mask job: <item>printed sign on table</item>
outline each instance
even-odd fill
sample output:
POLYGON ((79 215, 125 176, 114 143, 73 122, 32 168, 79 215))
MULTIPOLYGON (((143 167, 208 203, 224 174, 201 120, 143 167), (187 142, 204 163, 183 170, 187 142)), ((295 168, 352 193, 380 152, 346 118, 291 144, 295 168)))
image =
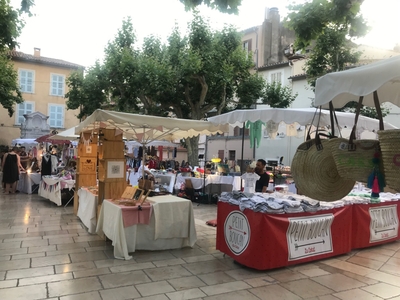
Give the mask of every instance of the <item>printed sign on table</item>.
POLYGON ((370 227, 370 243, 372 243, 390 239, 394 238, 398 236, 399 221, 397 211, 397 204, 385 206, 375 207, 369 208, 369 213, 371 218, 370 227))
POLYGON ((229 248, 235 255, 239 255, 244 252, 249 244, 250 240, 250 228, 248 220, 246 216, 242 212, 238 211, 232 211, 227 217, 225 221, 224 228, 225 241, 229 248))
POLYGON ((291 261, 333 252, 331 228, 334 218, 334 214, 324 214, 326 215, 321 215, 309 217, 300 217, 288 218, 289 226, 286 234, 288 247, 288 260, 291 261))

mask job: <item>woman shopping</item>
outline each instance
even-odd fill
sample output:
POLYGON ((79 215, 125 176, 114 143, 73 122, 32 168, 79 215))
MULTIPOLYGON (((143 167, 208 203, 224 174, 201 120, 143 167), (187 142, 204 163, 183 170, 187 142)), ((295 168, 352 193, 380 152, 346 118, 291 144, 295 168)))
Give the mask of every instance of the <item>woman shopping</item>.
POLYGON ((19 177, 20 170, 24 170, 20 162, 20 156, 16 153, 19 149, 17 147, 13 147, 11 151, 5 154, 2 161, 3 181, 5 184, 5 189, 4 194, 13 194, 16 192, 16 188, 19 177))

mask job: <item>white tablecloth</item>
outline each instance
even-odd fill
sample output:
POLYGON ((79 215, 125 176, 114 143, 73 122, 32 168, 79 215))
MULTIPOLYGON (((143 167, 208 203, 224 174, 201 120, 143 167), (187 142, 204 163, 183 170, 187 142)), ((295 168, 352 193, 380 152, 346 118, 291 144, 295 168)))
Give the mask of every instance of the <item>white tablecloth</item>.
POLYGON ((124 228, 122 216, 121 207, 108 201, 104 201, 99 216, 96 232, 100 235, 104 234, 111 240, 114 247, 114 254, 115 258, 130 260, 133 257, 128 254, 137 250, 158 250, 175 249, 185 247, 193 247, 197 239, 192 203, 190 200, 180 198, 170 195, 147 198, 153 206, 153 211, 149 225, 139 224, 124 228))
POLYGON ((81 220, 84 225, 88 228, 88 232, 93 234, 96 233, 96 214, 98 202, 98 196, 92 193, 84 188, 80 188, 77 193, 79 197, 79 205, 77 215, 81 220))
POLYGON ((66 180, 56 177, 47 177, 43 176, 39 186, 39 189, 38 193, 40 196, 50 200, 52 202, 53 202, 59 206, 63 205, 62 204, 61 197, 61 186, 68 188, 69 190, 73 189, 75 184, 75 180, 66 180))
POLYGON ((32 194, 32 185, 35 184, 39 184, 41 180, 41 174, 39 173, 31 173, 21 172, 19 176, 19 180, 17 190, 21 191, 20 192, 28 194, 32 194))
POLYGON ((212 184, 228 184, 233 185, 234 181, 234 177, 232 176, 207 175, 205 179, 204 178, 186 177, 178 175, 176 179, 176 186, 179 186, 183 183, 185 183, 185 179, 190 179, 192 183, 194 189, 201 189, 205 182, 205 186, 212 184))

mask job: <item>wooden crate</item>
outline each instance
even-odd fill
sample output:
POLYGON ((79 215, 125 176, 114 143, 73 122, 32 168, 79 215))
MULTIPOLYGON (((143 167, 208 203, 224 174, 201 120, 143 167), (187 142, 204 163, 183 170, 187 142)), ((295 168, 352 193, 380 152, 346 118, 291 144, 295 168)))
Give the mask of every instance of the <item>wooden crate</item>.
POLYGON ((124 149, 125 145, 123 141, 104 141, 100 143, 98 150, 99 155, 99 159, 106 159, 123 158, 125 157, 124 153, 124 149))
POLYGON ((97 157, 98 148, 97 143, 95 144, 92 143, 88 145, 89 146, 80 143, 79 145, 78 143, 78 157, 97 157))
POLYGON ((122 179, 122 180, 126 181, 126 161, 123 157, 122 159, 113 159, 99 160, 98 176, 100 181, 116 182, 122 179), (110 169, 108 168, 114 168, 112 169, 108 170, 110 169))
POLYGON ((102 141, 122 141, 122 131, 120 135, 115 135, 116 131, 115 129, 99 129, 99 140, 102 141))
POLYGON ((96 174, 97 168, 97 157, 78 157, 77 160, 77 173, 82 174, 96 174))
POLYGON ((96 173, 90 174, 83 174, 77 173, 75 176, 75 184, 76 190, 80 188, 81 187, 96 186, 97 184, 97 182, 96 173))
POLYGON ((121 198, 121 197, 124 192, 127 185, 127 183, 125 180, 121 181, 121 180, 117 182, 105 182, 99 181, 98 194, 98 204, 101 205, 104 199, 117 199, 121 198))

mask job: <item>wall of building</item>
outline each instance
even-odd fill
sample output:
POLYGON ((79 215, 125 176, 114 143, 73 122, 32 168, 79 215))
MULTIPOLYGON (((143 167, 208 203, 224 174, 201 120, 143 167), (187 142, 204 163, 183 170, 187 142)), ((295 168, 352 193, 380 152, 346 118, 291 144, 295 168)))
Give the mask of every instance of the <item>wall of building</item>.
MULTIPOLYGON (((46 65, 44 64, 38 64, 20 61, 14 61, 15 70, 24 69, 34 71, 34 89, 33 93, 22 93, 23 100, 34 102, 34 111, 38 111, 46 115, 49 115, 49 103, 54 104, 65 105, 66 100, 64 97, 54 96, 50 95, 50 88, 51 74, 65 75, 65 80, 72 71, 71 69, 46 65)), ((11 117, 8 116, 7 110, 0 106, 0 144, 9 146, 12 140, 20 137, 20 125, 16 125, 17 112, 11 117)), ((64 124, 63 128, 57 128, 58 132, 72 127, 79 124, 79 121, 76 117, 78 110, 67 110, 64 105, 64 124)), ((68 88, 65 84, 65 94, 68 90, 68 88)), ((15 105, 15 111, 17 111, 17 105, 15 105)))

